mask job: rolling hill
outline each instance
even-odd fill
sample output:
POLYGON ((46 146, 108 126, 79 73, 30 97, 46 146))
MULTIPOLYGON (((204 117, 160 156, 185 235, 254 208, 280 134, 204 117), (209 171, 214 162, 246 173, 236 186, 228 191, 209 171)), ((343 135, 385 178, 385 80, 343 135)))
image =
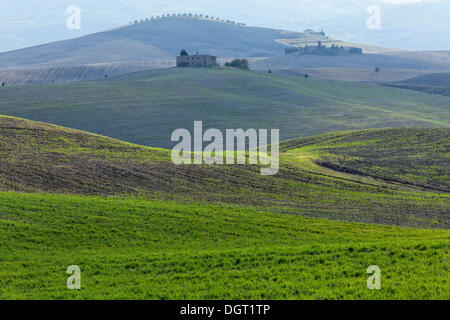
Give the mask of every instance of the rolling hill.
POLYGON ((362 68, 405 69, 450 70, 449 56, 447 51, 422 51, 418 52, 398 51, 392 49, 332 39, 323 34, 312 31, 297 32, 284 30, 247 26, 198 17, 164 17, 104 31, 73 39, 65 40, 13 51, 0 53, 0 81, 11 85, 60 83, 71 81, 89 80, 102 77, 105 73, 120 74, 148 69, 170 67, 175 64, 175 58, 183 48, 192 54, 199 52, 218 56, 221 62, 234 58, 243 57, 253 60, 251 65, 254 70, 283 69, 297 70, 307 68, 362 68), (319 41, 326 45, 355 46, 363 48, 365 54, 361 56, 337 57, 318 56, 298 57, 284 54, 284 49, 289 46, 315 45, 319 41))
POLYGON ((192 165, 176 166, 172 164, 169 150, 148 148, 78 131, 16 118, 0 117, 0 148, 1 154, 0 177, 0 190, 8 191, 66 193, 88 195, 126 195, 200 203, 223 203, 234 205, 262 207, 267 211, 328 218, 333 219, 414 226, 450 227, 448 194, 448 166, 445 160, 445 148, 448 143, 449 129, 422 129, 367 131, 322 136, 290 141, 282 145, 281 166, 279 173, 274 176, 261 176, 257 166, 244 165, 224 166, 192 165), (394 153, 399 149, 403 149, 414 140, 418 147, 409 147, 408 153, 402 153, 388 160, 378 156, 377 150, 387 150, 394 153), (389 163, 400 163, 384 170, 378 169, 381 159, 389 163), (332 160, 343 158, 341 165, 331 166, 332 160), (406 169, 401 165, 413 158, 413 165, 406 169), (389 138, 388 148, 379 137, 389 138), (368 153, 363 147, 372 149, 374 153, 368 153), (437 176, 440 180, 432 181, 432 176, 437 176), (355 156, 364 153, 367 158, 355 156), (361 176, 373 175, 376 179, 361 176), (316 164, 327 164, 323 168, 316 164))
POLYGON ((56 42, 9 52, 0 53, 0 68, 5 68, 31 66, 67 66, 103 63, 137 61, 157 59, 174 59, 183 48, 192 54, 197 51, 207 54, 213 54, 222 58, 237 57, 264 57, 282 54, 285 46, 275 40, 285 38, 292 38, 291 36, 282 34, 282 30, 234 25, 217 21, 202 19, 180 18, 162 18, 146 23, 134 24, 73 39, 56 42))
MULTIPOLYGON (((366 174, 374 173, 380 157, 365 154, 367 146, 376 150, 385 150, 386 146, 380 137, 387 138, 389 150, 405 149, 406 137, 419 142, 395 159, 405 161, 412 155, 415 173, 428 175, 429 171, 419 170, 436 156, 442 156, 442 143, 448 143, 449 129, 368 130, 325 135, 286 142, 282 145, 281 168, 278 176, 262 177, 254 166, 173 166, 167 150, 144 147, 89 133, 22 119, 0 116, 0 248, 0 298, 5 299, 358 299, 448 299, 448 264, 449 230, 421 229, 340 221, 335 220, 361 221, 419 227, 449 228, 449 193, 407 184, 390 182, 319 166, 320 161, 343 156, 346 168, 351 166, 366 174), (382 290, 368 290, 366 268, 374 263, 382 269, 382 290), (81 290, 66 290, 67 266, 79 265, 82 273, 81 290), (419 148, 420 142, 425 142, 426 148, 419 148), (361 161, 351 162, 358 155, 361 161)), ((436 163, 446 175, 448 180, 448 165, 436 163)), ((393 166, 392 170, 403 174, 400 168, 393 166)))
POLYGON ((394 129, 370 130, 348 133, 327 134, 319 136, 292 140, 284 143, 283 149, 288 150, 296 149, 305 150, 321 156, 315 161, 322 166, 328 167, 339 171, 374 177, 389 181, 399 182, 403 184, 409 184, 450 192, 450 159, 449 154, 450 146, 449 129, 399 128, 394 129))
POLYGON ((355 44, 333 39, 315 32, 295 32, 277 29, 246 26, 197 17, 164 17, 140 23, 133 24, 92 34, 78 38, 49 43, 37 46, 13 51, 0 53, 0 68, 31 67, 79 66, 89 64, 126 62, 135 61, 163 60, 174 59, 183 48, 193 55, 196 51, 206 54, 213 54, 220 58, 253 57, 272 57, 284 54, 284 49, 288 46, 293 46, 317 44, 318 40, 330 45, 361 46, 367 53, 378 53, 394 51, 391 49, 363 44, 355 44))
MULTIPOLYGON (((450 63, 448 52, 392 52, 386 48, 364 45, 365 55, 339 57, 282 55, 284 47, 316 43, 354 45, 311 31, 299 32, 253 27, 201 17, 174 17, 144 21, 82 37, 0 54, 0 97, 0 130, 0 299, 252 299, 436 299, 449 300, 448 253, 450 242, 450 97, 441 94, 449 81, 450 63), (171 158, 171 133, 180 127, 192 131, 193 122, 203 120, 203 128, 247 128, 281 129, 280 168, 275 176, 261 176, 261 165, 174 165, 171 158), (181 48, 219 56, 221 62, 236 57, 247 57, 258 72, 225 68, 171 68, 181 48), (367 290, 367 266, 379 265, 382 275, 382 290, 367 290), (67 266, 80 265, 82 276, 81 290, 67 290, 67 266), (354 80, 382 83, 390 86, 342 81, 354 80)), ((168 317, 177 318, 175 307, 168 317)))
POLYGON ((202 120, 205 127, 222 129, 233 128, 279 128, 282 140, 329 132, 358 129, 409 126, 426 126, 448 127, 450 123, 448 108, 450 101, 447 97, 359 83, 306 79, 219 68, 204 69, 188 68, 175 68, 142 72, 115 77, 109 80, 50 85, 0 88, 0 113, 64 126, 96 133, 147 146, 170 148, 174 145, 170 140, 171 133, 178 128, 192 129, 194 120, 202 120))

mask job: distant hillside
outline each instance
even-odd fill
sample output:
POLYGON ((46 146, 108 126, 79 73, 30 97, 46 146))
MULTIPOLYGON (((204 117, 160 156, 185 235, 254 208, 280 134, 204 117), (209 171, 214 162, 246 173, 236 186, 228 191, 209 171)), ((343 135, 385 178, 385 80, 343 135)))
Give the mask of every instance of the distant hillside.
POLYGON ((189 53, 201 52, 207 54, 213 54, 223 58, 234 57, 256 57, 275 56, 283 53, 285 45, 275 40, 294 37, 284 34, 281 30, 235 25, 214 20, 182 18, 169 18, 165 19, 159 19, 144 23, 134 24, 74 39, 55 42, 34 47, 8 52, 0 53, 0 68, 19 67, 35 65, 42 66, 61 66, 103 63, 126 61, 136 61, 158 59, 174 59, 184 47, 189 53))
POLYGON ((172 131, 179 128, 191 129, 195 120, 204 120, 204 126, 222 129, 231 128, 279 128, 282 140, 329 132, 356 129, 406 126, 450 126, 450 116, 448 109, 450 98, 367 84, 282 76, 246 71, 216 68, 172 68, 127 74, 100 81, 79 82, 67 84, 0 88, 0 114, 22 117, 88 131, 143 145, 168 148, 174 145, 170 140, 172 131))
POLYGON ((419 69, 450 70, 450 62, 440 60, 424 59, 419 56, 409 56, 382 54, 365 54, 359 55, 337 56, 299 55, 291 54, 279 56, 251 63, 251 68, 255 70, 267 70, 286 69, 295 70, 305 68, 374 68, 378 67, 386 69, 419 69))
MULTIPOLYGON (((320 158, 323 150, 337 151, 341 156, 348 155, 350 160, 355 156, 354 150, 341 147, 348 141, 356 145, 370 143, 365 132, 337 134, 335 141, 330 136, 309 138, 305 140, 308 144, 308 149, 290 148, 282 150, 280 172, 274 176, 261 176, 258 166, 243 165, 225 166, 192 165, 176 166, 171 162, 169 150, 143 147, 88 133, 22 119, 0 116, 0 191, 42 192, 93 195, 122 195, 171 200, 180 200, 184 202, 224 204, 263 208, 267 211, 351 221, 359 221, 412 226, 449 227, 448 212, 448 194, 399 184, 393 184, 331 170, 317 166, 312 160, 320 158), (328 149, 324 149, 323 139, 328 137, 328 149)), ((411 136, 404 134, 410 131, 373 131, 372 136, 382 136, 389 141, 389 148, 383 151, 396 153, 398 147, 404 148, 402 142, 407 139, 426 142, 427 148, 408 148, 410 152, 397 154, 392 160, 408 165, 410 156, 421 161, 414 162, 415 178, 418 182, 430 176, 426 169, 427 161, 436 161, 435 172, 440 172, 444 179, 449 174, 444 162, 440 163, 433 156, 440 154, 440 144, 449 137, 449 129, 440 130, 412 131, 411 136)), ((377 158, 367 157, 358 162, 356 168, 363 168, 369 172, 377 167, 377 158)), ((383 148, 383 140, 373 145, 383 148)), ((397 164, 392 171, 401 169, 397 164)), ((324 160, 329 158, 326 154, 324 160)))
POLYGON ((154 59, 154 60, 130 62, 108 63, 89 65, 58 67, 37 67, 26 69, 0 69, 0 82, 4 82, 6 86, 45 84, 49 84, 88 80, 96 79, 134 72, 158 68, 172 67, 176 64, 174 60, 160 60, 154 59))
POLYGON ((394 87, 413 90, 418 91, 434 94, 438 94, 448 96, 450 96, 450 73, 435 73, 431 74, 423 75, 401 81, 388 83, 383 85, 394 87))
POLYGON ((0 53, 0 81, 5 82, 9 85, 24 84, 42 84, 86 80, 100 78, 104 73, 117 74, 173 66, 175 58, 183 48, 192 54, 199 52, 218 56, 221 63, 232 58, 245 57, 252 60, 251 67, 256 70, 281 69, 297 70, 307 68, 370 68, 450 70, 450 57, 447 51, 409 52, 363 44, 347 42, 329 38, 325 33, 308 30, 298 32, 249 26, 202 17, 164 17, 92 34, 78 38, 60 41, 8 52, 0 53), (320 40, 324 45, 355 46, 362 48, 365 54, 361 56, 330 57, 326 56, 304 56, 300 58, 294 55, 284 56, 284 49, 293 46, 316 45, 320 40), (260 58, 272 58, 266 60, 260 58))
POLYGON ((399 57, 415 59, 419 59, 423 61, 433 62, 450 63, 450 50, 437 50, 435 51, 401 51, 387 52, 386 54, 399 57))

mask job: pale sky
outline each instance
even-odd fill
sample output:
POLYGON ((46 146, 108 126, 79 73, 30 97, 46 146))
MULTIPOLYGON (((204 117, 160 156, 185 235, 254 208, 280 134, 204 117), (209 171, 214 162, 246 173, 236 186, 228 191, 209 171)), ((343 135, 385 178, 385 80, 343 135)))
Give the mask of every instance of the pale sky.
POLYGON ((275 0, 163 0, 0 0, 1 7, 0 16, 0 52, 79 36, 127 24, 131 20, 169 13, 182 13, 187 12, 208 14, 213 16, 247 23, 249 25, 300 31, 309 28, 323 30, 334 38, 402 49, 443 49, 450 50, 450 0, 275 0), (81 30, 68 30, 66 26, 68 15, 65 10, 71 5, 78 5, 81 10, 81 30), (380 7, 381 30, 369 30, 366 23, 369 16, 367 8, 373 5, 380 7))

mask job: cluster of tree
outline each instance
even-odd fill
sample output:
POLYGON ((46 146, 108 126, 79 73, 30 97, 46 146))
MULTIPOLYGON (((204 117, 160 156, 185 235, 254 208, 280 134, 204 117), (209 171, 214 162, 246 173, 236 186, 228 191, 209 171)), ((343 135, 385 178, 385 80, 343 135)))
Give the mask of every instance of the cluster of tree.
POLYGON ((314 35, 317 35, 326 36, 325 32, 322 30, 319 32, 317 32, 311 29, 307 29, 302 32, 307 33, 314 35))
POLYGON ((247 59, 235 59, 230 62, 225 63, 225 66, 230 67, 239 68, 245 70, 249 70, 249 63, 247 59))
POLYGON ((358 54, 363 54, 363 49, 356 47, 350 47, 338 46, 334 44, 329 47, 322 45, 321 41, 319 41, 317 46, 310 46, 306 45, 303 47, 298 47, 286 48, 285 51, 286 54, 303 54, 324 55, 337 56, 341 55, 358 54))
POLYGON ((131 24, 135 24, 144 23, 159 19, 166 18, 177 18, 181 17, 203 19, 207 19, 231 24, 241 26, 246 26, 246 24, 245 23, 241 23, 230 20, 226 20, 208 15, 199 14, 187 13, 180 13, 176 14, 164 14, 160 16, 155 16, 148 18, 137 20, 132 21, 128 22, 131 24))

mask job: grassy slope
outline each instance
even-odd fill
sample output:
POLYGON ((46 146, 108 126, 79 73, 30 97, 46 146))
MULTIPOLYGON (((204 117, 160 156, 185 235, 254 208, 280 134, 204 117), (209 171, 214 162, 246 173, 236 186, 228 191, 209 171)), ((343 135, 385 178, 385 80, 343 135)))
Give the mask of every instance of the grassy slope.
POLYGON ((74 130, 8 117, 0 117, 1 185, 2 190, 40 191, 123 195, 119 197, 36 194, 0 192, 0 299, 110 299, 114 298, 155 299, 232 299, 236 298, 249 299, 448 299, 448 251, 450 234, 448 230, 422 230, 315 219, 289 214, 276 214, 280 211, 308 214, 361 221, 375 218, 379 222, 448 227, 448 195, 422 191, 409 191, 405 188, 336 172, 316 166, 304 153, 292 148, 283 154, 283 167, 278 177, 264 178, 252 167, 204 167, 190 166, 174 168, 168 161, 168 151, 142 147, 74 130), (66 289, 66 267, 76 264, 82 268, 82 290, 74 292, 66 289), (366 267, 375 264, 381 267, 382 273, 382 290, 373 292, 366 288, 366 267), (146 197, 163 197, 165 201, 123 196, 127 193, 136 193, 136 187, 146 197), (419 220, 423 210, 441 214, 419 220), (405 211, 395 213, 397 207, 405 211))
POLYGON ((386 180, 415 185, 450 192, 450 134, 448 129, 398 128, 400 129, 368 130, 355 132, 330 134, 308 138, 292 140, 284 143, 283 150, 294 150, 300 154, 311 153, 317 156, 316 163, 340 171, 366 175, 386 180))
MULTIPOLYGON (((315 165, 311 158, 296 150, 283 153, 280 171, 276 176, 261 176, 257 166, 175 166, 171 163, 169 151, 138 146, 91 134, 19 119, 0 117, 0 190, 7 191, 46 192, 109 195, 129 195, 189 202, 240 204, 261 207, 273 212, 312 216, 343 220, 429 227, 449 227, 448 210, 448 193, 392 184, 340 173, 315 165)), ((448 128, 444 132, 448 137, 448 128)))
POLYGON ((448 265, 449 231, 409 229, 394 227, 357 224, 274 214, 248 207, 185 204, 135 199, 53 195, 30 195, 0 192, 0 298, 26 299, 109 299, 113 298, 140 299, 343 299, 449 299, 448 265), (66 267, 76 264, 82 269, 82 290, 74 292, 66 289, 66 267), (366 287, 366 268, 374 263, 382 269, 382 290, 369 291, 366 287))
POLYGON ((0 113, 42 121, 93 132, 144 145, 169 148, 173 146, 170 140, 171 132, 179 127, 192 130, 193 120, 204 120, 204 128, 279 128, 282 140, 328 132, 358 129, 403 126, 450 126, 448 109, 450 98, 372 85, 325 80, 304 79, 225 69, 193 69, 192 68, 148 71, 119 77, 114 80, 53 85, 0 88, 0 113))
POLYGON ((155 60, 135 62, 137 61, 114 63, 108 63, 87 65, 35 68, 21 69, 6 69, 0 70, 0 79, 7 86, 26 85, 49 84, 70 82, 87 80, 100 79, 104 78, 105 74, 109 77, 116 75, 152 69, 170 67, 175 66, 175 60, 155 60))

